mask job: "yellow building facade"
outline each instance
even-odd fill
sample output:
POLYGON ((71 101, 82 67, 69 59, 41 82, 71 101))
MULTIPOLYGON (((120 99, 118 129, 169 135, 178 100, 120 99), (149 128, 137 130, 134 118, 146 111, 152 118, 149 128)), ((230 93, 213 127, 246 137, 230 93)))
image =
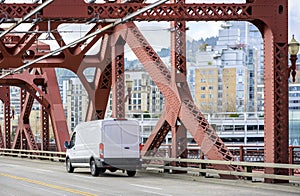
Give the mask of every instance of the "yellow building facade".
POLYGON ((218 69, 216 66, 213 66, 209 67, 199 68, 195 70, 195 98, 196 104, 202 112, 209 113, 213 113, 218 111, 218 69))

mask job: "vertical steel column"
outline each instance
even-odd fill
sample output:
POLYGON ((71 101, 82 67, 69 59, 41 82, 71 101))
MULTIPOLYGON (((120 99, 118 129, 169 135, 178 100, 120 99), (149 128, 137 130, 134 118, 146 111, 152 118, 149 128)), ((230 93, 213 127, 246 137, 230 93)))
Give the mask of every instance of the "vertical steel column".
MULTIPOLYGON (((47 94, 52 95, 48 97, 48 101, 50 104, 46 106, 49 112, 51 120, 51 123, 56 144, 56 150, 59 151, 65 151, 64 144, 65 141, 69 139, 69 134, 63 107, 62 102, 60 95, 57 79, 55 69, 53 68, 43 68, 44 73, 42 74, 46 74, 47 78, 49 79, 46 84, 47 88, 46 90, 47 94)), ((43 125, 45 129, 44 131, 48 133, 44 133, 49 135, 49 129, 48 123, 46 118, 43 118, 44 122, 43 121, 43 125)), ((43 116, 47 118, 47 115, 43 116)))
MULTIPOLYGON (((289 135, 288 116, 288 79, 289 75, 288 68, 288 21, 288 4, 287 0, 278 0, 274 2, 273 0, 256 0, 256 5, 262 5, 260 12, 255 12, 255 18, 261 18, 262 22, 257 20, 253 22, 260 30, 264 38, 264 51, 265 55, 264 62, 264 105, 265 117, 264 121, 265 129, 264 137, 265 147, 265 162, 272 163, 288 163, 289 159, 288 154, 288 139, 289 135), (268 10, 263 8, 263 5, 270 5, 268 10), (265 17, 267 16, 273 16, 271 17, 265 17)), ((288 169, 279 169, 267 168, 264 173, 271 174, 288 175, 288 169)), ((266 182, 286 182, 286 181, 270 179, 265 179, 266 182)))
MULTIPOLYGON (((283 43, 273 43, 272 37, 273 37, 270 33, 265 39, 265 96, 264 100, 265 104, 265 162, 278 163, 288 163, 288 137, 289 135, 288 116, 288 66, 287 68, 288 62, 287 51, 288 49, 287 42, 283 43)), ((265 173, 284 175, 288 175, 288 170, 284 169, 277 169, 267 168, 265 173)), ((273 179, 271 182, 275 182, 273 179)), ((271 180, 267 180, 268 182, 271 180)))
MULTIPOLYGON (((42 151, 46 151, 50 150, 49 147, 49 141, 50 137, 49 128, 49 113, 44 106, 41 106, 41 118, 40 122, 41 126, 40 128, 41 142, 41 149, 42 151)), ((45 87, 41 87, 43 88, 43 91, 45 91, 45 87)))
POLYGON ((124 46, 125 42, 121 37, 120 39, 116 38, 117 40, 112 46, 112 111, 113 109, 112 114, 114 118, 125 118, 125 106, 124 99, 125 95, 124 88, 124 46))
POLYGON ((0 125, 0 148, 5 148, 4 145, 4 144, 2 133, 2 129, 0 125))
MULTIPOLYGON (((171 29, 171 56, 172 78, 172 82, 176 83, 174 85, 176 88, 178 83, 180 86, 180 80, 178 81, 177 77, 181 74, 186 75, 186 22, 182 21, 170 21, 171 29)), ((180 129, 176 122, 175 126, 172 126, 172 157, 175 158, 179 157, 183 158, 187 158, 187 131, 182 124, 180 129)), ((185 0, 171 0, 171 3, 185 4, 185 0)))
POLYGON ((5 115, 4 124, 5 124, 4 131, 5 144, 5 148, 11 148, 11 125, 10 118, 11 120, 10 111, 10 88, 8 87, 4 87, 6 88, 6 92, 5 95, 6 99, 4 103, 5 110, 4 111, 4 117, 5 115))
POLYGON ((10 87, 0 87, 0 99, 4 104, 4 133, 3 138, 1 133, 0 137, 2 138, 3 146, 5 148, 11 148, 11 142, 10 135, 11 137, 10 125, 10 121, 11 117, 10 112, 10 87), (4 141, 3 139, 4 137, 4 141))

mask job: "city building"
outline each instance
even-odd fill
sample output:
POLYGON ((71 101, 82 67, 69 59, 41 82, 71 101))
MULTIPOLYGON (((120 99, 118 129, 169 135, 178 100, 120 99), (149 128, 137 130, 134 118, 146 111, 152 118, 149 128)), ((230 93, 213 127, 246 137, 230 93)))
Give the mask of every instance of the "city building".
POLYGON ((239 29, 231 29, 232 25, 229 23, 225 23, 219 31, 219 36, 217 44, 213 49, 211 46, 206 46, 205 50, 201 51, 197 54, 197 64, 198 68, 195 69, 195 101, 202 112, 214 113, 219 112, 246 112, 251 105, 248 105, 249 93, 249 73, 247 65, 247 52, 245 49, 245 45, 240 44, 240 33, 239 29))
POLYGON ((85 121, 89 98, 87 93, 80 81, 79 78, 72 78, 68 80, 67 91, 67 106, 66 111, 67 109, 67 114, 66 119, 67 117, 67 123, 69 130, 73 131, 75 127, 78 123, 83 122, 85 121))
POLYGON ((215 113, 219 111, 218 102, 218 88, 220 60, 219 56, 216 55, 215 51, 211 51, 211 47, 207 46, 206 51, 199 51, 199 54, 197 56, 197 67, 195 70, 195 99, 194 99, 196 104, 202 112, 209 113, 215 113))
POLYGON ((125 72, 125 80, 126 86, 125 91, 128 95, 130 91, 130 99, 127 95, 128 98, 125 103, 126 113, 144 113, 146 112, 158 115, 163 111, 164 103, 164 98, 156 85, 147 72, 142 68, 138 69, 127 69, 125 72), (130 90, 129 92, 129 88, 131 88, 130 90))

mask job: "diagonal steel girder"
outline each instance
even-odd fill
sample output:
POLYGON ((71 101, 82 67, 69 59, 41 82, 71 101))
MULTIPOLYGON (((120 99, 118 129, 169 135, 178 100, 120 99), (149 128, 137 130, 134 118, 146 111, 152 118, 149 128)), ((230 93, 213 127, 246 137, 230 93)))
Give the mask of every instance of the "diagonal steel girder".
MULTIPOLYGON (((138 58, 154 81, 166 99, 165 113, 160 120, 159 126, 162 125, 166 126, 166 122, 171 126, 175 126, 177 118, 181 121, 201 148, 202 152, 210 159, 217 160, 228 160, 232 161, 235 159, 229 150, 224 144, 196 106, 193 101, 189 91, 188 85, 183 75, 176 77, 177 81, 172 80, 171 73, 153 49, 133 22, 129 22, 121 26, 118 26, 120 34, 138 58), (180 85, 175 84, 180 82, 180 85)), ((146 143, 143 150, 144 154, 155 151, 160 144, 161 140, 149 139, 146 143)), ((239 167, 224 166, 220 165, 213 166, 217 169, 240 170, 239 167)), ((160 135, 160 131, 155 130, 155 136, 151 136, 150 138, 156 138, 156 135, 160 135)), ((161 129, 165 133, 165 129, 161 129)))

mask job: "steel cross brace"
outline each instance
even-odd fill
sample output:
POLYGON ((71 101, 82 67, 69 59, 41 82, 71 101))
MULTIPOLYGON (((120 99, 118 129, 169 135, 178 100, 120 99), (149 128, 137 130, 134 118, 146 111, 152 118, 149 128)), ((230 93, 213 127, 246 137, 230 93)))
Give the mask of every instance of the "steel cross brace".
MULTIPOLYGON (((199 110, 194 104, 184 75, 180 74, 175 78, 178 81, 172 80, 171 73, 138 29, 133 22, 130 22, 118 27, 127 30, 123 31, 119 31, 120 34, 127 43, 143 65, 158 87, 166 99, 165 111, 154 130, 155 135, 152 134, 147 141, 143 149, 144 155, 153 154, 161 144, 169 128, 176 125, 178 118, 190 133, 201 148, 202 152, 210 159, 217 160, 234 160, 233 156, 206 120, 199 110)), ((215 165, 214 167, 218 169, 239 170, 241 169, 238 167, 234 167, 215 165)))
POLYGON ((26 92, 26 94, 25 99, 20 101, 24 104, 23 105, 20 115, 20 119, 17 130, 16 131, 12 148, 15 149, 27 149, 27 145, 29 145, 28 146, 30 150, 38 150, 38 146, 36 142, 29 123, 29 118, 34 99, 29 92, 26 92))

